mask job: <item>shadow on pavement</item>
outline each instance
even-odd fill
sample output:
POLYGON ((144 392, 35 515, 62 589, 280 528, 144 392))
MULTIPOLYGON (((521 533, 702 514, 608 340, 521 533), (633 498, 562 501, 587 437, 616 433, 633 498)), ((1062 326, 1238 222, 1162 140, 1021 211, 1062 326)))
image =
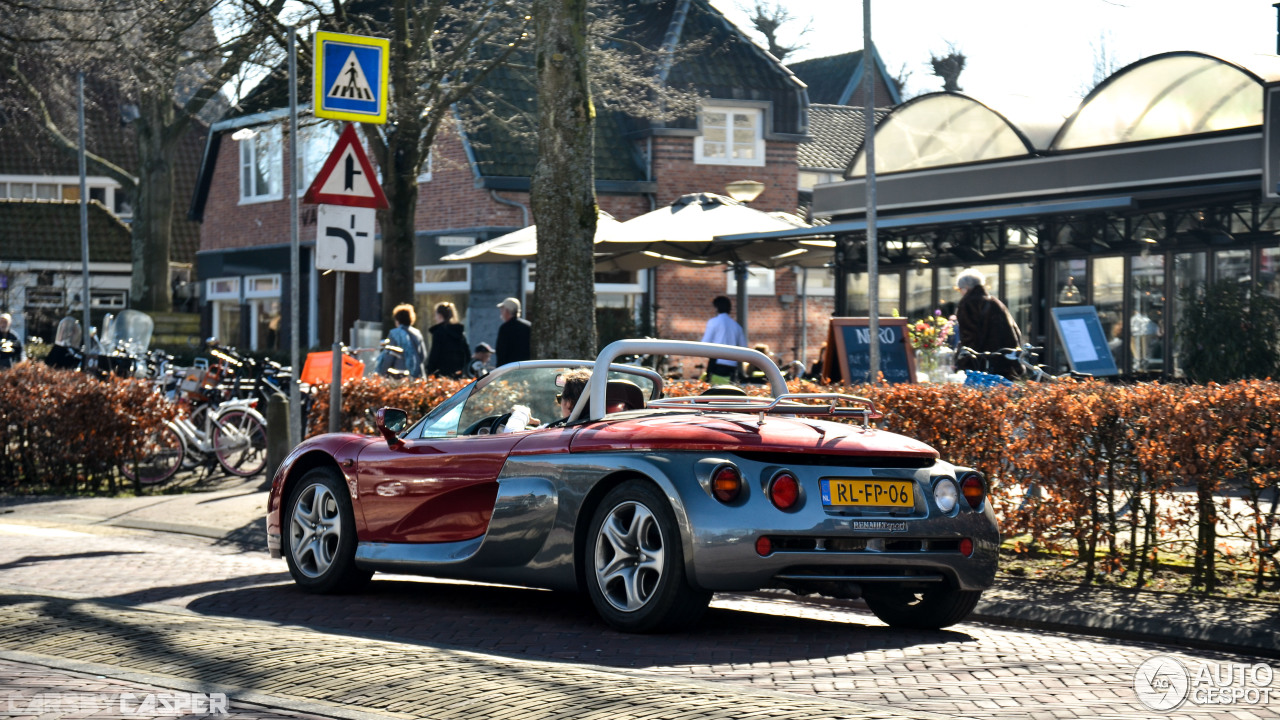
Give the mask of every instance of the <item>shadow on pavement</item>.
POLYGON ((80 553, 57 555, 30 555, 22 557, 7 563, 0 564, 0 571, 21 567, 30 566, 46 562, 59 562, 64 560, 94 558, 122 555, 145 554, 140 551, 93 551, 80 553))
POLYGON ((112 596, 100 596, 92 599, 103 602, 130 605, 162 602, 169 599, 249 587, 289 580, 287 573, 263 573, 223 579, 169 586, 152 587, 112 596))
POLYGON ((580 662, 613 667, 741 664, 843 656, 855 652, 968 641, 974 638, 960 631, 906 631, 878 625, 872 616, 845 611, 840 620, 821 620, 735 609, 712 607, 692 631, 667 635, 629 635, 612 630, 597 617, 587 600, 575 594, 516 588, 388 579, 375 581, 359 595, 323 596, 304 594, 293 583, 221 592, 201 597, 186 606, 195 612, 298 625, 320 630, 521 657, 580 662))

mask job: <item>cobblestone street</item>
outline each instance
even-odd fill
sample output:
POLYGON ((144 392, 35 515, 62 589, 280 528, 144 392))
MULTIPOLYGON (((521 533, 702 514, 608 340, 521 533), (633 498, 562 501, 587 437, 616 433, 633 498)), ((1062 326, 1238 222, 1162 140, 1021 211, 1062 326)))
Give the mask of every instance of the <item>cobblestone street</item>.
MULTIPOLYGON (((0 651, 13 664, 0 667, 5 692, 29 691, 31 673, 55 659, 109 678, 163 680, 184 689, 224 688, 238 717, 259 717, 275 711, 332 715, 338 712, 415 717, 656 717, 973 717, 996 718, 1157 717, 1134 697, 1135 668, 1150 656, 1167 655, 1194 669, 1199 663, 1257 663, 1251 657, 1041 631, 1014 630, 972 622, 933 632, 892 632, 868 613, 848 603, 765 594, 718 595, 701 628, 685 635, 628 636, 607 629, 577 597, 539 591, 379 575, 367 593, 349 597, 308 597, 290 583, 283 562, 204 538, 105 527, 8 520, 0 526, 0 651)), ((1183 707, 1170 716, 1227 719, 1280 717, 1274 704, 1183 707)))

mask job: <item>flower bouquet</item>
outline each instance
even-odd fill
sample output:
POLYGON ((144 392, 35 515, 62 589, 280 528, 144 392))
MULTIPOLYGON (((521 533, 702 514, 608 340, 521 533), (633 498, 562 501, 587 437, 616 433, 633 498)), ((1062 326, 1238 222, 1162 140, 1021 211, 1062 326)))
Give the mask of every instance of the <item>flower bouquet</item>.
POLYGON ((933 316, 910 323, 906 326, 909 341, 913 349, 920 350, 935 350, 948 346, 955 330, 956 319, 942 317, 940 310, 936 310, 933 316))

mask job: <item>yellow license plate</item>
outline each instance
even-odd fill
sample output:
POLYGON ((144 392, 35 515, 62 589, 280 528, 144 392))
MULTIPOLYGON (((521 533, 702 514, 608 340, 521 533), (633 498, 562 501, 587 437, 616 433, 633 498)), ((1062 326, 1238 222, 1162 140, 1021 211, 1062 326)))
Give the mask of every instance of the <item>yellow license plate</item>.
POLYGON ((914 507, 914 482, 908 481, 849 479, 827 479, 820 482, 822 501, 824 505, 835 506, 910 508, 914 507))

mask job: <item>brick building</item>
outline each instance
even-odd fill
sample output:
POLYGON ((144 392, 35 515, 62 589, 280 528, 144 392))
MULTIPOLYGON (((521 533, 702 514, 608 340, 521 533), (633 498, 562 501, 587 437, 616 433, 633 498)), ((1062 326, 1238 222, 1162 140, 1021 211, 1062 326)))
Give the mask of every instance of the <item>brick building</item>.
MULTIPOLYGON (((758 210, 794 212, 799 205, 800 150, 813 141, 806 83, 746 37, 705 0, 658 0, 621 6, 631 39, 650 48, 697 41, 707 48, 694 59, 675 61, 665 78, 669 84, 694 88, 702 98, 698 115, 667 122, 630 117, 605 107, 597 108, 595 170, 599 206, 623 222, 693 192, 723 193, 726 184, 745 178, 765 183, 765 191, 750 205, 758 210)), ((288 296, 288 206, 285 188, 293 187, 284 158, 282 82, 247 98, 237 113, 215 124, 193 203, 192 217, 203 222, 196 270, 203 282, 209 330, 223 340, 263 350, 277 349, 288 296)), ((538 324, 533 262, 466 264, 440 262, 444 255, 534 223, 529 206, 530 177, 536 162, 536 143, 494 123, 459 124, 441 130, 420 179, 415 256, 415 297, 421 327, 431 324, 430 306, 447 299, 459 307, 470 342, 494 341, 499 320, 495 305, 508 295, 529 299, 527 315, 538 324)), ((670 339, 698 339, 712 310, 712 297, 736 294, 734 275, 725 268, 664 267, 596 275, 601 341, 642 332, 670 339)), ((809 272, 809 302, 800 302, 799 274, 790 269, 752 269, 748 334, 788 360, 803 345, 801 307, 808 307, 810 360, 815 353, 831 311, 831 282, 826 271, 809 272)), ((331 343, 332 286, 313 270, 314 208, 304 207, 301 217, 303 345, 331 343)), ((378 272, 349 281, 343 317, 381 323, 378 272)), ((323 123, 301 131, 301 187, 307 187, 337 132, 323 123)), ((511 103, 532 110, 532 79, 506 67, 485 80, 487 87, 511 103)), ((861 76, 861 52, 824 65, 822 78, 861 76)), ((881 63, 876 63, 883 98, 895 100, 881 63)), ((861 137, 847 140, 848 157, 861 137)))

